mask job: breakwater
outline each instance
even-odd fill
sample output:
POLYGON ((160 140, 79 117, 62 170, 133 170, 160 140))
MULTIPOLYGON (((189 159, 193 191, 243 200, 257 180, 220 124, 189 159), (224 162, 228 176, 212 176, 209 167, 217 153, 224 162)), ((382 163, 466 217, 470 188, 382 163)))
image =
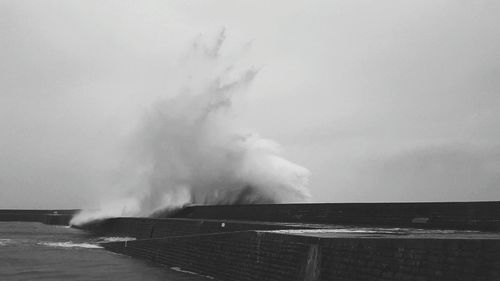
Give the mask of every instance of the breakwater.
POLYGON ((500 202, 458 202, 452 203, 296 204, 272 205, 190 206, 174 212, 159 214, 154 218, 114 218, 88 224, 84 228, 102 235, 119 235, 136 237, 135 241, 103 243, 108 250, 154 261, 165 265, 178 267, 222 280, 309 280, 362 280, 377 281, 400 280, 407 281, 440 280, 500 280, 500 202))
POLYGON ((267 204, 245 205, 195 206, 186 207, 173 214, 168 214, 169 217, 204 219, 217 219, 299 223, 336 224, 403 227, 411 227, 445 229, 494 230, 500 230, 500 202, 495 201, 487 202, 462 202, 386 203, 336 203, 314 204, 267 204))
MULTIPOLYGON (((155 218, 112 218, 92 222, 79 227, 98 235, 135 237, 134 241, 109 242, 100 245, 111 251, 140 258, 229 281, 274 280, 305 280, 309 281, 328 280, 411 281, 440 280, 487 281, 500 280, 500 202, 450 202, 444 203, 376 203, 308 204, 205 206, 189 206, 173 212, 157 213, 155 218)), ((24 211, 17 214, 5 210, 0 212, 0 218, 31 220, 56 224, 69 220, 75 211, 24 211)))
POLYGON ((24 210, 16 209, 4 209, 0 211, 0 221, 10 221, 33 222, 39 222, 47 224, 58 225, 69 225, 69 223, 74 214, 75 214, 80 210, 74 209, 66 210, 62 210, 46 209, 42 210, 38 209, 32 210, 22 209, 24 210))
POLYGON ((434 234, 420 238, 399 236, 348 233, 338 234, 316 232, 312 235, 299 235, 261 231, 245 231, 241 232, 193 235, 110 243, 103 245, 108 249, 115 252, 148 259, 158 263, 179 267, 223 280, 341 280, 345 281, 362 280, 372 281, 407 280, 417 281, 428 280, 454 281, 461 280, 482 280, 486 281, 499 280, 500 244, 498 237, 494 239, 483 239, 479 237, 453 237, 453 235, 441 236, 434 234))

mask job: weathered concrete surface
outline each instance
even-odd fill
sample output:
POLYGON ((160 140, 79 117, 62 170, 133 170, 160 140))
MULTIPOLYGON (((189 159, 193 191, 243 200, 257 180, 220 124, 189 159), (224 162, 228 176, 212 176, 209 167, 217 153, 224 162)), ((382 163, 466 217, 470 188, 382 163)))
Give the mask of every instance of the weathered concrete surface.
POLYGON ((136 237, 135 241, 107 243, 104 247, 115 252, 148 259, 171 266, 175 266, 223 280, 302 280, 385 281, 394 280, 411 281, 500 280, 500 232, 497 231, 500 205, 496 202, 474 203, 409 203, 387 204, 305 204, 214 206, 192 206, 181 210, 169 218, 115 218, 87 225, 87 229, 106 235, 120 235, 136 237))
MULTIPOLYGON (((461 202, 457 203, 408 203, 245 205, 227 206, 193 206, 182 209, 167 218, 115 218, 87 224, 83 228, 100 235, 131 236, 139 239, 134 241, 103 243, 104 247, 115 252, 148 259, 153 261, 229 281, 286 280, 387 281, 391 280, 412 281, 447 281, 456 280, 487 281, 500 280, 500 202, 461 202)), ((47 223, 60 223, 73 214, 0 211, 0 219, 43 221, 47 223)))
POLYGON ((122 218, 113 218, 90 223, 81 227, 82 228, 101 235, 117 235, 133 237, 140 239, 153 238, 199 234, 215 233, 232 232, 250 230, 271 230, 294 229, 314 229, 328 227, 328 225, 305 224, 293 223, 259 222, 203 219, 157 218, 122 218))
POLYGON ((477 232, 473 239, 466 238, 467 234, 463 233, 456 238, 453 234, 441 235, 436 233, 420 238, 411 238, 399 235, 394 236, 383 234, 376 238, 372 233, 366 234, 358 233, 352 238, 349 233, 338 233, 329 237, 297 234, 290 235, 285 232, 261 231, 246 231, 240 232, 197 235, 108 243, 103 246, 115 252, 148 259, 163 264, 179 267, 223 280, 245 281, 256 280, 350 280, 384 281, 391 280, 436 280, 445 281, 500 280, 500 235, 482 239, 477 232))

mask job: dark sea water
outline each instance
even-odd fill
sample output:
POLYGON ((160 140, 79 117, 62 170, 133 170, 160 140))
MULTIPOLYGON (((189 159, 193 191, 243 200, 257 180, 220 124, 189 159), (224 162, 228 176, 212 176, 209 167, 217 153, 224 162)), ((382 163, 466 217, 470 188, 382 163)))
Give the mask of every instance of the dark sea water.
POLYGON ((210 279, 195 275, 181 272, 166 267, 153 264, 147 261, 132 258, 107 251, 99 246, 99 242, 116 238, 108 238, 91 236, 83 231, 66 227, 45 225, 40 223, 16 222, 0 222, 0 280, 146 280, 185 281, 211 280, 210 279))

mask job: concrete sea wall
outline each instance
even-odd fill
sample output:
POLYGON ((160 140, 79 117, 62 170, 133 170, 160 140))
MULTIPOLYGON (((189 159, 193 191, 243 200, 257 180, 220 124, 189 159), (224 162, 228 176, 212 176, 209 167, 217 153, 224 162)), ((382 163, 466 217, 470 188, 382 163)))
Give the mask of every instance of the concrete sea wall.
POLYGON ((205 219, 217 219, 278 222, 286 222, 332 224, 340 224, 382 226, 411 227, 444 229, 500 230, 500 201, 490 202, 452 202, 396 203, 339 203, 317 204, 276 204, 204 206, 193 206, 187 207, 174 214, 168 215, 171 217, 205 219))
POLYGON ((500 280, 500 234, 499 230, 500 206, 499 202, 466 202, 460 203, 318 204, 250 205, 222 206, 190 206, 162 218, 115 218, 87 225, 86 228, 101 235, 119 235, 136 237, 135 241, 106 243, 104 247, 112 251, 150 260, 173 267, 180 268, 227 281, 287 280, 386 281, 394 280, 409 281, 449 281, 454 280, 487 281, 500 280), (356 229, 364 229, 360 234, 356 229), (410 227, 401 231, 401 227, 410 227))
POLYGON ((9 209, 0 210, 0 221, 12 221, 35 222, 41 222, 46 224, 61 225, 68 225, 71 219, 75 213, 79 211, 75 209, 67 210, 27 210, 9 209))
POLYGON ((442 281, 487 281, 500 280, 500 240, 490 239, 441 239, 427 238, 423 239, 413 238, 328 238, 308 237, 268 232, 246 231, 244 232, 210 234, 180 237, 174 237, 109 243, 104 246, 111 251, 148 259, 158 263, 178 267, 222 280, 244 281, 271 280, 289 281, 293 280, 380 281, 396 280, 409 281, 437 280, 442 281))
POLYGON ((198 234, 216 233, 235 232, 249 230, 272 230, 295 229, 304 229, 311 228, 306 225, 299 224, 277 223, 253 222, 201 219, 190 219, 168 218, 161 219, 141 218, 113 218, 93 223, 84 226, 85 229, 100 235, 113 235, 134 237, 138 239, 157 238, 198 234))
MULTIPOLYGON (((191 206, 153 218, 112 218, 93 222, 80 227, 97 235, 136 237, 134 241, 102 243, 105 248, 112 251, 149 260, 227 281, 289 280, 382 281, 500 281, 500 202, 457 202, 453 203, 372 203, 253 205, 213 206, 191 206)), ((77 210, 0 210, 0 220, 36 221, 51 224, 67 224, 77 210)))

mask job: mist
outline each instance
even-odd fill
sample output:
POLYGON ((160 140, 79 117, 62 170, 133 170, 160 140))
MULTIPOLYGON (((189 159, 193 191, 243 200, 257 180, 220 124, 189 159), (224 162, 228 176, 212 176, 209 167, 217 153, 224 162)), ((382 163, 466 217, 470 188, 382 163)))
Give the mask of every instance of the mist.
POLYGON ((148 111, 139 125, 130 146, 131 161, 125 171, 128 182, 139 183, 127 191, 128 197, 99 198, 101 203, 97 210, 85 210, 75 216, 70 223, 77 225, 93 220, 109 217, 130 216, 148 216, 166 210, 173 210, 186 205, 199 204, 216 205, 220 204, 295 203, 307 202, 310 198, 310 193, 307 185, 310 173, 307 169, 289 161, 280 156, 280 147, 275 141, 260 137, 257 133, 240 128, 233 120, 232 105, 238 94, 243 94, 251 84, 258 72, 254 67, 240 69, 236 60, 239 56, 223 56, 222 51, 226 37, 224 28, 211 44, 204 43, 201 37, 194 41, 186 54, 175 69, 175 74, 178 78, 180 93, 172 98, 158 101, 148 111))
MULTIPOLYGON (((234 147, 258 144, 256 150, 262 149, 310 170, 309 185, 312 202, 499 200, 500 163, 499 96, 500 44, 499 4, 495 1, 316 1, 275 1, 268 3, 229 1, 140 1, 24 1, 2 0, 0 6, 0 207, 5 208, 98 208, 103 198, 129 198, 140 185, 147 188, 151 183, 144 174, 155 170, 144 163, 155 163, 150 136, 164 134, 165 130, 147 126, 175 100, 189 100, 182 88, 191 85, 184 75, 189 68, 192 43, 201 37, 211 47, 223 26, 227 34, 221 53, 223 64, 233 62, 238 65, 222 84, 240 81, 246 70, 256 71, 250 82, 242 83, 230 106, 219 107, 208 125, 225 127, 221 135, 241 136, 234 147), (142 127, 145 138, 138 137, 142 127)), ((194 85, 208 85, 222 72, 213 72, 194 85)), ((162 182, 163 168, 157 168, 158 182, 162 182)), ((200 194, 199 202, 210 200, 200 194)), ((201 91, 192 88, 191 97, 201 91)), ((213 142, 211 134, 203 135, 213 142)))

